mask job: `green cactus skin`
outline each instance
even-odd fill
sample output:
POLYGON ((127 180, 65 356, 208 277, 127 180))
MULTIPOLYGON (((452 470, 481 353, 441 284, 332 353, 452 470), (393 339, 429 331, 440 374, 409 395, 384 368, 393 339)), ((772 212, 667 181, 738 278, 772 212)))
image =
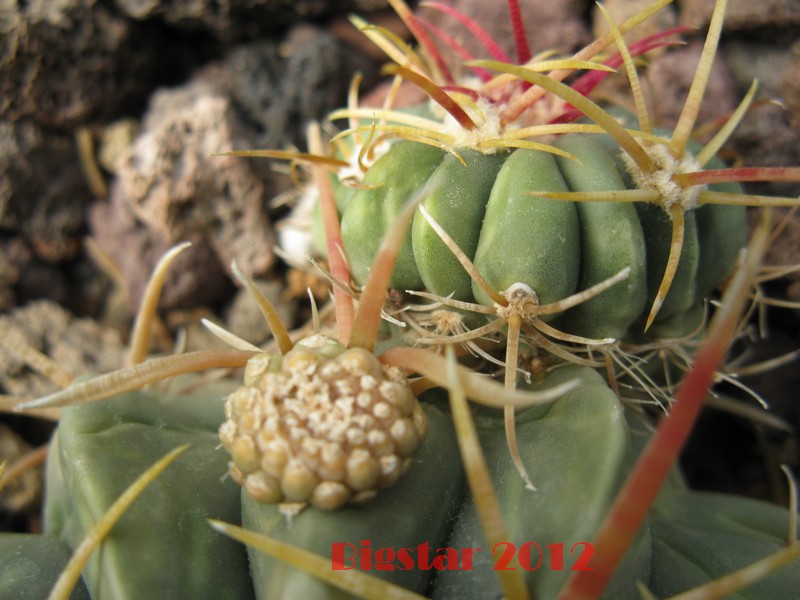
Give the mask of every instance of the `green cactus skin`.
MULTIPOLYGON (((695 211, 698 235, 702 242, 697 273, 697 288, 696 303, 702 302, 721 282, 720 277, 724 277, 733 270, 741 249, 745 247, 747 240, 746 208, 742 206, 707 205, 699 208, 695 211)), ((741 185, 735 182, 710 185, 711 190, 722 192, 742 194, 744 191, 741 185)), ((724 169, 724 164, 718 157, 713 157, 707 164, 709 169, 724 169)), ((699 145, 690 142, 689 149, 695 152, 699 150, 699 145)))
MULTIPOLYGON (((579 272, 580 242, 577 212, 573 203, 531 197, 527 192, 540 191, 568 191, 553 155, 536 150, 518 149, 509 156, 500 171, 490 193, 474 261, 476 267, 491 285, 500 292, 517 282, 528 284, 537 294, 541 304, 554 302, 573 293, 576 289, 579 272), (548 260, 548 256, 559 256, 559 261, 548 260)), ((491 300, 475 285, 472 290, 478 302, 491 304, 491 300)))
MULTIPOLYGON (((460 155, 467 165, 466 169, 455 156, 447 154, 432 175, 431 180, 436 182, 436 186, 424 200, 422 204, 434 220, 445 229, 463 252, 471 258, 475 256, 478 240, 475 231, 480 231, 484 216, 486 202, 497 174, 509 153, 486 154, 470 150, 463 150, 460 155)), ((452 293, 455 300, 472 300, 472 281, 467 273, 421 213, 415 215, 412 227, 412 242, 416 263, 426 289, 435 294, 446 296, 452 293)))
MULTIPOLYGON (((641 249, 644 245, 644 237, 635 208, 631 204, 607 202, 576 203, 580 225, 581 245, 579 290, 586 289, 609 278, 627 266, 631 269, 628 278, 602 294, 572 309, 561 317, 573 333, 591 338, 620 338, 646 308, 646 261, 641 249)), ((571 190, 600 191, 625 190, 625 183, 615 168, 614 161, 595 138, 568 134, 556 140, 557 147, 570 153, 580 162, 558 156, 556 161, 571 190)))
MULTIPOLYGON (((553 371, 537 388, 549 387, 571 379, 580 379, 581 385, 551 405, 544 415, 540 409, 521 411, 517 417, 517 433, 520 452, 537 491, 526 489, 508 454, 502 421, 498 416, 479 416, 475 421, 488 465, 492 465, 492 478, 511 541, 518 548, 527 541, 537 542, 544 551, 547 544, 563 542, 565 547, 564 570, 551 570, 546 555, 541 569, 524 574, 528 585, 536 598, 553 598, 564 584, 574 561, 568 549, 578 541, 591 541, 626 474, 629 464, 629 432, 620 401, 597 372, 585 367, 569 366, 553 371)), ((492 554, 486 543, 474 506, 469 498, 447 545, 455 547, 483 547, 471 572, 449 571, 441 573, 436 583, 434 598, 482 598, 501 596, 493 567, 492 554)), ((648 580, 650 557, 646 538, 632 566, 620 574, 628 581, 618 581, 615 589, 625 589, 628 595, 635 593, 634 580, 648 580)))
MULTIPOLYGON (((371 542, 372 547, 412 547, 429 540, 431 548, 478 548, 469 571, 371 570, 373 574, 435 598, 497 598, 497 582, 467 488, 449 416, 434 403, 422 402, 430 421, 429 435, 416 456, 416 467, 372 502, 334 512, 310 508, 295 516, 289 526, 277 506, 257 504, 224 476, 227 460, 215 433, 223 419, 223 398, 236 384, 229 382, 183 396, 132 393, 106 402, 66 409, 49 459, 45 536, 0 535, 0 590, 5 598, 41 598, 54 581, 58 571, 87 530, 119 493, 166 451, 189 440, 193 447, 155 480, 118 523, 91 562, 72 599, 167 597, 218 598, 308 598, 338 600, 355 597, 260 553, 246 548, 214 531, 205 519, 220 518, 330 557, 333 542, 371 542)), ((519 411, 517 433, 523 458, 538 491, 526 490, 509 458, 498 411, 475 409, 476 424, 498 494, 510 542, 546 544, 590 540, 646 437, 631 435, 620 402, 597 373, 584 367, 568 366, 552 372, 536 385, 542 389, 576 377, 584 384, 550 405, 519 411)), ((604 598, 636 597, 635 581, 642 581, 661 598, 702 583, 785 547, 786 509, 736 497, 689 492, 673 477, 604 598)), ((784 568, 735 598, 750 599, 790 597, 800 586, 800 568, 784 568)), ((543 567, 525 575, 537 598, 553 599, 574 564, 566 549, 564 571, 543 567)))
MULTIPOLYGON (((695 302, 697 286, 696 282, 700 251, 700 245, 694 212, 689 212, 684 215, 685 222, 684 239, 677 270, 673 279, 669 292, 666 296, 659 312, 659 319, 662 320, 690 309, 695 302)), ((648 260, 647 281, 647 306, 651 305, 655 297, 667 263, 672 235, 672 221, 666 212, 656 205, 640 203, 636 207, 645 240, 645 252, 648 260)))
POLYGON ((166 452, 188 442, 192 447, 149 486, 122 517, 82 575, 92 598, 138 599, 145 598, 197 598, 245 600, 253 595, 244 548, 212 530, 206 522, 210 517, 239 523, 239 486, 224 477, 229 456, 219 446, 217 430, 223 418, 223 396, 233 390, 230 383, 208 386, 202 393, 172 397, 139 391, 110 401, 65 409, 52 445, 47 470, 47 493, 45 509, 45 534, 75 548, 98 519, 130 483, 166 452))
MULTIPOLYGON (((342 238, 356 283, 364 282, 379 244, 406 199, 421 193, 426 211, 439 223, 495 289, 501 292, 517 281, 532 287, 542 304, 554 302, 610 277, 625 267, 631 267, 629 279, 558 318, 558 326, 566 332, 596 338, 623 338, 629 330, 643 330, 643 322, 662 279, 669 252, 672 228, 669 216, 657 205, 560 201, 534 197, 533 192, 572 191, 582 192, 623 190, 632 186, 613 141, 607 136, 567 135, 556 139, 555 146, 574 155, 579 161, 530 149, 485 154, 465 149, 457 150, 466 167, 453 156, 416 142, 400 141, 368 170, 365 183, 374 188, 354 191, 343 214, 342 238)), ((684 241, 677 272, 655 323, 670 319, 697 306, 728 276, 745 241, 744 207, 709 205, 686 212, 684 241)), ((425 289, 435 294, 491 305, 492 301, 470 278, 419 212, 396 268, 392 286, 399 289, 425 289)), ((719 191, 740 191, 738 184, 719 184, 709 187, 719 191)), ((710 164, 711 169, 721 164, 718 159, 710 164)))
MULTIPOLYGON (((2 569, 0 569, 0 598, 18 600, 40 600, 47 597, 70 558, 71 552, 68 546, 56 538, 38 534, 0 534, 0 557, 2 557, 2 569)), ((70 600, 90 600, 90 596, 83 581, 79 581, 70 596, 70 600)))
MULTIPOLYGON (((374 502, 333 513, 312 508, 296 516, 290 527, 277 507, 257 504, 224 478, 227 457, 220 449, 216 433, 222 420, 222 385, 176 398, 151 392, 132 394, 101 404, 65 410, 48 463, 48 493, 44 536, 0 536, 0 598, 41 597, 58 567, 124 487, 167 450, 189 441, 194 447, 156 481, 123 517, 85 572, 73 598, 249 598, 254 597, 343 598, 351 596, 216 534, 207 524, 208 517, 238 523, 329 556, 331 543, 369 540, 374 547, 413 546, 428 539, 433 547, 475 548, 486 545, 464 480, 456 443, 445 412, 427 404, 432 432, 417 456, 418 467, 374 502)), ((402 204, 427 186, 424 205, 498 291, 520 281, 535 289, 541 303, 552 303, 630 267, 629 280, 559 317, 556 324, 565 331, 587 336, 646 340, 641 327, 665 269, 672 227, 662 208, 646 205, 576 204, 533 197, 535 191, 604 191, 631 187, 615 142, 606 136, 563 136, 554 143, 577 157, 581 164, 528 149, 484 154, 459 148, 465 167, 452 155, 427 145, 401 141, 368 171, 363 190, 336 185, 346 251, 357 283, 365 282, 378 248, 402 204)), ((552 544, 591 540, 638 451, 619 399, 595 371, 569 365, 548 374, 537 386, 547 387, 577 376, 583 384, 552 405, 518 412, 517 435, 523 460, 539 491, 526 490, 509 458, 502 421, 489 411, 475 410, 479 432, 512 543, 552 544)), ((667 484, 605 598, 640 598, 639 582, 660 597, 679 593, 785 547, 788 511, 746 499, 689 492, 675 479, 667 484)), ((730 272, 745 241, 744 208, 709 206, 688 210, 680 266, 648 338, 676 338, 700 329, 706 298, 730 272)), ((390 285, 490 304, 421 216, 417 215, 390 285)), ((490 561, 475 561, 469 570, 436 572, 394 571, 387 579, 435 598, 493 598, 501 595, 490 561)), ((800 587, 800 571, 796 563, 732 598, 792 598, 800 587)), ((554 598, 570 573, 544 567, 525 576, 537 598, 554 598)), ((728 192, 740 191, 736 183, 709 187, 728 192)))
MULTIPOLYGON (((275 505, 259 504, 243 494, 243 523, 246 528, 305 548, 325 557, 330 557, 333 543, 350 543, 360 549, 362 540, 369 540, 372 549, 385 547, 416 548, 427 541, 434 552, 445 541, 448 529, 463 496, 465 481, 454 432, 448 416, 431 404, 424 404, 430 427, 427 440, 415 457, 415 465, 396 485, 380 494, 372 501, 363 505, 345 507, 334 512, 310 508, 292 518, 291 524, 275 505)), ((287 598, 343 599, 353 596, 283 564, 278 560, 251 549, 250 556, 253 576, 257 597, 263 600, 287 598)), ((373 568, 370 573, 419 593, 425 593, 431 582, 433 572, 419 569, 380 571, 373 568)))
MULTIPOLYGON (((787 511, 781 507, 751 499, 722 494, 694 492, 674 488, 663 491, 651 512, 650 525, 653 538, 650 588, 657 597, 666 598, 727 574, 786 547, 787 531, 787 511)), ((758 600, 795 597, 800 587, 800 570, 796 562, 775 572, 770 576, 726 597, 735 600, 758 600)))
MULTIPOLYGON (((443 151, 428 145, 409 142, 397 144, 372 166, 362 184, 369 187, 353 193, 342 216, 341 225, 342 235, 352 274, 357 283, 363 284, 367 278, 378 250, 387 230, 393 225, 396 216, 404 204, 429 178, 444 155, 443 151)), ((391 283, 392 287, 400 289, 421 289, 423 284, 414 262, 410 239, 404 245, 399 255, 391 283)))

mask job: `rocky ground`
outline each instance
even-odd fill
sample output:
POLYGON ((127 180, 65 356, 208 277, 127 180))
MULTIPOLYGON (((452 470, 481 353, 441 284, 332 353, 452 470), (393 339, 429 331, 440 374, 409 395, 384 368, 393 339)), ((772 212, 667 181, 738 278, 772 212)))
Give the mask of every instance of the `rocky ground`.
MULTIPOLYGON (((290 177, 265 161, 212 156, 232 149, 304 147, 304 125, 344 103, 352 74, 362 72, 364 93, 376 84, 382 57, 346 20, 352 11, 401 33, 404 29, 383 0, 311 0, 290 3, 271 0, 69 0, 59 2, 0 0, 0 310, 4 331, 13 331, 76 374, 108 371, 120 363, 127 329, 152 265, 169 246, 187 239, 194 245, 177 262, 162 297, 163 334, 156 349, 167 350, 176 329, 190 329, 189 345, 202 348, 212 343, 196 325, 200 316, 214 315, 255 344, 268 337, 257 312, 231 282, 228 264, 234 259, 285 309, 284 320, 295 326, 303 320, 307 282, 274 254, 275 224, 287 211, 270 200, 293 186, 290 177)), ((730 0, 725 33, 701 120, 710 120, 732 110, 756 77, 760 83, 760 97, 770 101, 751 112, 726 149, 727 156, 749 165, 800 165, 800 3, 783 0, 730 0)), ((695 484, 783 500, 784 488, 775 468, 782 460, 797 463, 796 436, 713 412, 700 424, 700 443, 685 462, 695 484)), ((668 128, 675 120, 692 77, 713 1, 685 0, 664 10, 652 26, 658 29, 683 24, 699 29, 684 36, 688 44, 652 57, 645 81, 656 99, 659 123, 668 128)), ((605 21, 586 0, 527 0, 522 3, 534 52, 550 48, 569 53, 605 30, 605 21)), ((795 427, 800 426, 796 392, 800 383, 796 364, 747 381, 771 399, 776 414, 795 427)), ((15 459, 46 440, 52 426, 45 421, 0 415, 0 458, 15 459)), ((0 496, 0 529, 36 528, 26 515, 36 514, 36 477, 0 496)), ((0 351, 0 395, 31 398, 49 391, 43 379, 0 351)), ((798 347, 798 311, 782 310, 769 316, 770 338, 755 348, 759 357, 774 356, 798 347)), ((503 2, 452 1, 508 45, 512 44, 503 2)), ((771 246, 770 264, 800 263, 800 220, 790 217, 782 236, 771 246)), ((771 297, 800 300, 800 278, 789 276, 768 286, 771 297)), ((618 21, 648 2, 636 0, 607 0, 606 6, 618 21)), ((775 184, 751 188, 759 193, 798 195, 798 186, 775 184)), ((434 14, 435 22, 455 35, 462 33, 452 19, 434 14)), ((607 95, 618 98, 620 92, 609 86, 607 95)))

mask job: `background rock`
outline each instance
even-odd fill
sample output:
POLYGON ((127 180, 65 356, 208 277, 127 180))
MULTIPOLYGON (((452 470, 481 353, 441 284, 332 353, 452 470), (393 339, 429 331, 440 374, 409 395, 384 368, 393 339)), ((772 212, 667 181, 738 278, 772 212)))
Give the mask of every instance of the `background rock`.
MULTIPOLYGON (((260 345, 272 336, 258 305, 248 290, 241 288, 237 292, 233 301, 226 312, 226 329, 253 344, 260 345)), ((254 283, 276 309, 281 320, 288 328, 293 325, 295 302, 286 302, 282 295, 284 287, 282 282, 277 281, 255 280, 254 283)))
MULTIPOLYGON (((584 17, 586 6, 582 0, 567 0, 556 2, 549 0, 530 0, 521 3, 523 18, 528 36, 528 40, 533 54, 546 49, 554 49, 564 52, 575 50, 591 40, 590 28, 584 17)), ((506 2, 487 2, 480 0, 455 0, 447 3, 480 24, 511 58, 516 56, 513 33, 510 22, 506 2)), ((478 58, 490 58, 487 52, 474 36, 465 31, 454 18, 437 11, 426 9, 421 12, 435 24, 445 29, 466 47, 468 51, 478 58)))
POLYGON ((297 21, 318 19, 338 13, 371 11, 387 6, 386 0, 296 0, 290 3, 283 0, 113 0, 123 13, 136 20, 157 20, 182 29, 210 31, 214 36, 228 41, 239 40, 278 31, 297 21))
MULTIPOLYGON (((800 24, 800 4, 793 0, 760 0, 756 2, 749 0, 730 0, 727 7, 724 25, 725 29, 728 34, 741 31, 751 31, 757 29, 769 29, 768 35, 775 35, 776 30, 793 29, 796 33, 800 24)), ((708 25, 714 6, 714 0, 680 0, 681 23, 697 29, 708 25)))
POLYGON ((26 119, 18 122, 0 121, 0 228, 18 232, 42 259, 52 262, 67 260, 74 257, 78 249, 78 237, 85 223, 85 212, 92 199, 80 163, 73 139, 68 135, 53 133, 45 129, 33 120, 26 119))
MULTIPOLYGON (((624 36, 627 43, 642 39, 673 27, 677 24, 678 15, 676 6, 672 4, 659 11, 649 19, 624 36)), ((619 24, 632 17, 652 4, 651 0, 606 0, 602 5, 615 23, 619 24)), ((595 37, 600 37, 610 31, 608 21, 596 5, 592 8, 593 22, 593 33, 595 37)))
MULTIPOLYGON (((400 21, 383 0, 308 1, 289 3, 277 0, 67 0, 58 2, 0 0, 0 246, 9 253, 0 264, 0 306, 10 307, 35 297, 53 297, 76 309, 102 312, 97 297, 104 286, 75 278, 100 273, 81 249, 81 237, 90 232, 121 267, 134 305, 155 260, 171 243, 190 238, 196 247, 182 258, 165 296, 165 306, 224 305, 232 300, 227 264, 234 256, 253 276, 275 276, 268 199, 289 183, 272 162, 208 156, 226 148, 304 148, 304 124, 343 104, 352 72, 359 70, 367 73, 361 92, 367 98, 382 55, 345 20, 352 10, 407 38, 400 21), (98 140, 116 130, 126 132, 113 154, 128 156, 120 163, 102 156, 110 191, 108 200, 96 203, 81 170, 92 157, 80 157, 73 138, 79 127, 87 127, 98 140), (92 223, 88 224, 88 207, 94 203, 92 223), (145 130, 136 135, 135 126, 143 121, 145 130), (197 123, 202 110, 211 111, 197 123)), ((748 116, 732 147, 748 164, 795 164, 800 107, 798 46, 785 50, 798 33, 796 2, 770 0, 756 5, 742 0, 730 0, 725 34, 700 123, 730 111, 756 74, 762 82, 763 97, 776 97, 787 108, 785 115, 758 108, 748 116)), ((553 47, 567 52, 591 40, 589 30, 606 28, 589 1, 522 2, 522 12, 533 51, 553 47)), ((701 32, 681 36, 693 42, 688 48, 671 48, 651 58, 649 81, 661 125, 671 126, 681 108, 703 36, 701 32)), ((514 49, 505 3, 459 0, 451 5, 473 17, 513 55, 514 49)), ((678 22, 703 25, 710 13, 711 0, 682 0, 655 18, 659 28, 678 22)), ((483 57, 487 53, 455 19, 425 7, 417 10, 483 57)), ((635 11, 638 0, 609 0, 607 7, 618 21, 635 11)), ((623 88, 616 97, 630 97, 623 88)))
MULTIPOLYGON (((669 130, 676 124, 691 86, 703 46, 702 41, 696 40, 684 47, 674 48, 653 58, 646 73, 646 78, 650 86, 653 108, 658 126, 669 130)), ((697 125, 703 124, 734 110, 737 104, 737 89, 735 81, 725 63, 720 60, 714 62, 697 121, 697 125)))
POLYGON ((305 125, 312 120, 318 120, 344 103, 353 73, 357 71, 365 75, 364 88, 374 84, 376 69, 374 65, 340 43, 330 34, 319 28, 307 24, 294 27, 282 42, 264 41, 242 45, 233 50, 227 58, 223 76, 226 80, 227 90, 243 120, 255 130, 257 147, 282 149, 290 144, 301 148, 305 147, 305 125))
POLYGON ((114 114, 140 87, 140 80, 149 64, 155 59, 154 46, 146 44, 140 28, 134 23, 122 17, 101 0, 64 0, 57 2, 41 0, 19 3, 13 0, 3 0, 0 6, 0 82, 0 118, 13 120, 33 116, 39 125, 67 129, 85 122, 91 117, 114 114))
POLYGON ((272 252, 274 239, 266 213, 265 185, 254 174, 245 160, 213 154, 251 146, 228 97, 221 92, 218 67, 205 71, 184 87, 156 92, 142 126, 142 131, 119 165, 118 175, 108 204, 100 203, 92 212, 92 232, 98 244, 119 264, 128 284, 132 305, 137 306, 153 265, 169 247, 182 241, 191 241, 194 247, 179 259, 173 272, 185 275, 171 278, 164 291, 163 307, 215 304, 229 288, 225 270, 234 258, 244 270, 258 275, 266 273, 275 261, 272 252))
MULTIPOLYGON (((123 360, 123 349, 118 333, 101 327, 94 320, 77 318, 59 305, 49 301, 37 301, 0 317, 0 330, 4 337, 13 336, 24 341, 28 345, 51 358, 68 372, 76 376, 91 373, 105 373, 120 367, 123 360)), ((39 373, 34 371, 0 346, 0 393, 20 398, 35 398, 56 391, 55 385, 39 373)))
MULTIPOLYGON (((114 261, 119 261, 134 305, 156 257, 174 242, 191 238, 196 247, 181 260, 165 296, 166 306, 228 304, 233 290, 225 270, 233 256, 254 276, 275 276, 268 199, 287 185, 287 178, 275 174, 272 162, 210 157, 210 153, 236 147, 304 148, 304 124, 343 103, 352 71, 367 72, 362 94, 368 95, 377 65, 385 59, 362 40, 354 48, 340 41, 365 39, 345 20, 348 12, 380 11, 364 17, 408 37, 384 0, 309 0, 291 3, 275 0, 67 0, 57 2, 0 0, 0 246, 9 253, 0 264, 0 306, 11 307, 32 297, 53 297, 81 310, 99 310, 96 297, 76 300, 75 295, 96 294, 104 287, 75 280, 76 274, 98 273, 81 248, 81 237, 90 231, 114 261), (111 196, 104 202, 95 202, 81 170, 84 165, 73 140, 78 127, 88 127, 98 140, 112 122, 129 125, 144 122, 145 131, 120 147, 128 158, 116 164, 103 157, 111 196), (91 227, 86 212, 94 201, 91 227)), ((788 112, 753 111, 735 138, 733 148, 748 164, 790 164, 796 161, 800 100, 797 51, 787 51, 786 40, 798 37, 797 2, 730 0, 723 43, 700 122, 731 111, 755 74, 763 81, 763 94, 781 100, 788 112)), ((533 51, 552 48, 568 51, 590 41, 589 30, 606 28, 588 0, 521 3, 533 51)), ((649 79, 661 125, 671 126, 682 105, 703 35, 685 34, 694 43, 652 57, 649 79)), ((459 0, 451 5, 473 17, 513 55, 514 50, 505 3, 459 0)), ((682 0, 653 20, 662 28, 674 22, 704 25, 710 14, 711 0, 682 0)), ((418 10, 482 57, 486 52, 456 20, 426 7, 418 10)), ((608 0, 607 9, 620 21, 636 10, 638 0, 608 0)))

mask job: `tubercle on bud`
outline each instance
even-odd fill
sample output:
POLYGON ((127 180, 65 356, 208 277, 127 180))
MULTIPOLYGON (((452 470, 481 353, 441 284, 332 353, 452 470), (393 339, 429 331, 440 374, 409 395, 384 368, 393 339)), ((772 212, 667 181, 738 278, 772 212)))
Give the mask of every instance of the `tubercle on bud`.
POLYGON ((226 400, 226 420, 220 428, 220 439, 232 457, 231 475, 255 501, 266 503, 298 502, 329 510, 337 509, 346 503, 362 503, 374 497, 378 490, 393 485, 411 466, 411 458, 426 437, 427 419, 402 374, 397 369, 383 365, 368 351, 356 348, 348 349, 323 335, 315 335, 300 342, 283 357, 251 358, 258 364, 249 369, 245 385, 226 400))

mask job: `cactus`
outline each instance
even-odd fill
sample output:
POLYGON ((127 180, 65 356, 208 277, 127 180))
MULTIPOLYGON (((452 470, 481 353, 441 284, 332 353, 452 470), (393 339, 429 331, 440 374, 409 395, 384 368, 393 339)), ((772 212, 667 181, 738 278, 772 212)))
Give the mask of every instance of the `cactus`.
MULTIPOLYGON (((365 172, 362 189, 343 191, 342 238, 356 284, 365 280, 375 252, 405 197, 433 179, 422 205, 493 287, 503 291, 518 282, 530 286, 542 303, 550 303, 609 278, 624 266, 632 267, 626 283, 572 310, 559 321, 565 331, 595 338, 623 338, 630 329, 640 331, 661 320, 692 310, 729 276, 738 253, 745 243, 744 204, 795 205, 795 199, 747 199, 736 181, 748 177, 737 170, 725 170, 713 154, 731 130, 727 128, 704 147, 685 139, 696 115, 688 107, 674 135, 652 130, 645 107, 639 104, 640 143, 602 108, 538 71, 552 66, 545 62, 517 68, 500 62, 476 61, 470 64, 492 67, 538 85, 577 107, 568 118, 560 113, 538 128, 544 141, 521 144, 520 137, 535 137, 537 128, 518 116, 520 123, 502 118, 514 105, 467 104, 477 116, 473 118, 432 81, 402 66, 394 70, 420 86, 460 120, 463 131, 452 135, 446 125, 409 119, 404 113, 381 112, 377 128, 407 140, 394 145, 365 172), (707 187, 694 181, 706 181, 702 167, 711 163, 719 183, 707 187), (583 115, 597 122, 593 125, 564 123, 583 115), (394 132, 393 119, 414 125, 394 132)), ((391 283, 396 289, 426 290, 439 296, 491 305, 492 301, 450 253, 427 219, 418 213, 391 283)), ((488 84, 471 92, 481 99, 499 94, 488 84)), ((366 110, 337 111, 336 116, 366 116, 366 110)), ((731 121, 736 121, 752 99, 752 91, 731 121)), ((696 86, 700 90, 705 82, 698 76, 696 86)))
MULTIPOLYGON (((149 326, 166 272, 180 248, 168 254, 153 274, 133 337, 130 366, 16 408, 65 406, 48 461, 45 535, 30 540, 0 536, 0 548, 11 548, 14 569, 0 575, 0 595, 24 598, 31 556, 64 556, 86 539, 117 496, 166 451, 189 442, 192 447, 158 476, 120 518, 86 567, 74 597, 292 597, 574 598, 663 596, 714 580, 727 594, 754 582, 753 598, 787 597, 800 587, 799 543, 785 544, 788 511, 749 500, 689 492, 672 466, 733 335, 766 242, 766 224, 759 228, 679 392, 672 412, 648 442, 630 432, 651 428, 652 419, 623 402, 618 387, 625 376, 663 396, 645 369, 623 361, 625 354, 666 335, 665 347, 677 348, 686 333, 701 334, 702 304, 731 272, 744 241, 743 204, 797 204, 792 200, 747 197, 734 182, 751 178, 796 177, 796 171, 724 169, 714 155, 749 103, 748 99, 713 141, 699 149, 688 141, 704 83, 699 75, 676 131, 662 138, 650 126, 628 50, 620 37, 652 10, 647 10, 571 59, 516 66, 496 61, 469 62, 488 83, 481 91, 456 86, 417 17, 399 0, 391 0, 436 66, 429 71, 416 55, 373 27, 364 30, 399 63, 389 71, 422 87, 457 123, 445 126, 422 112, 376 111, 379 120, 345 133, 357 143, 332 142, 368 168, 355 190, 347 186, 351 168, 311 130, 311 156, 269 151, 261 155, 306 160, 312 164, 333 278, 337 279, 335 332, 315 319, 313 335, 293 340, 251 281, 232 264, 234 275, 257 297, 276 340, 266 351, 212 326, 235 349, 144 359, 149 326), (616 41, 620 53, 607 63, 626 66, 637 103, 638 131, 625 128, 584 95, 610 67, 587 61, 616 41), (379 327, 388 288, 408 289, 464 316, 439 316, 433 333, 421 323, 433 308, 404 300, 392 319, 412 329, 411 341, 379 327), (197 372, 213 367, 245 367, 244 382, 207 383, 197 372), (560 107, 540 125, 522 117, 538 98, 560 107), (180 375, 172 390, 136 391, 142 386, 180 375), (399 137, 379 159, 364 162, 389 137, 399 137), (578 68, 590 71, 567 88, 560 80, 578 68), (509 101, 481 104, 500 85, 509 101), (503 384, 487 376, 499 363, 505 371, 503 384), (349 295, 351 278, 359 287, 357 308, 349 295), (505 73, 493 80, 489 68, 505 73)), ((713 57, 725 3, 718 1, 703 62, 713 57)), ((353 106, 332 116, 373 119, 370 113, 353 106)), ((630 47, 638 54, 660 43, 658 37, 630 47)), ((517 2, 508 2, 517 34, 521 33, 517 2)), ((701 587, 697 597, 717 597, 701 587)))

